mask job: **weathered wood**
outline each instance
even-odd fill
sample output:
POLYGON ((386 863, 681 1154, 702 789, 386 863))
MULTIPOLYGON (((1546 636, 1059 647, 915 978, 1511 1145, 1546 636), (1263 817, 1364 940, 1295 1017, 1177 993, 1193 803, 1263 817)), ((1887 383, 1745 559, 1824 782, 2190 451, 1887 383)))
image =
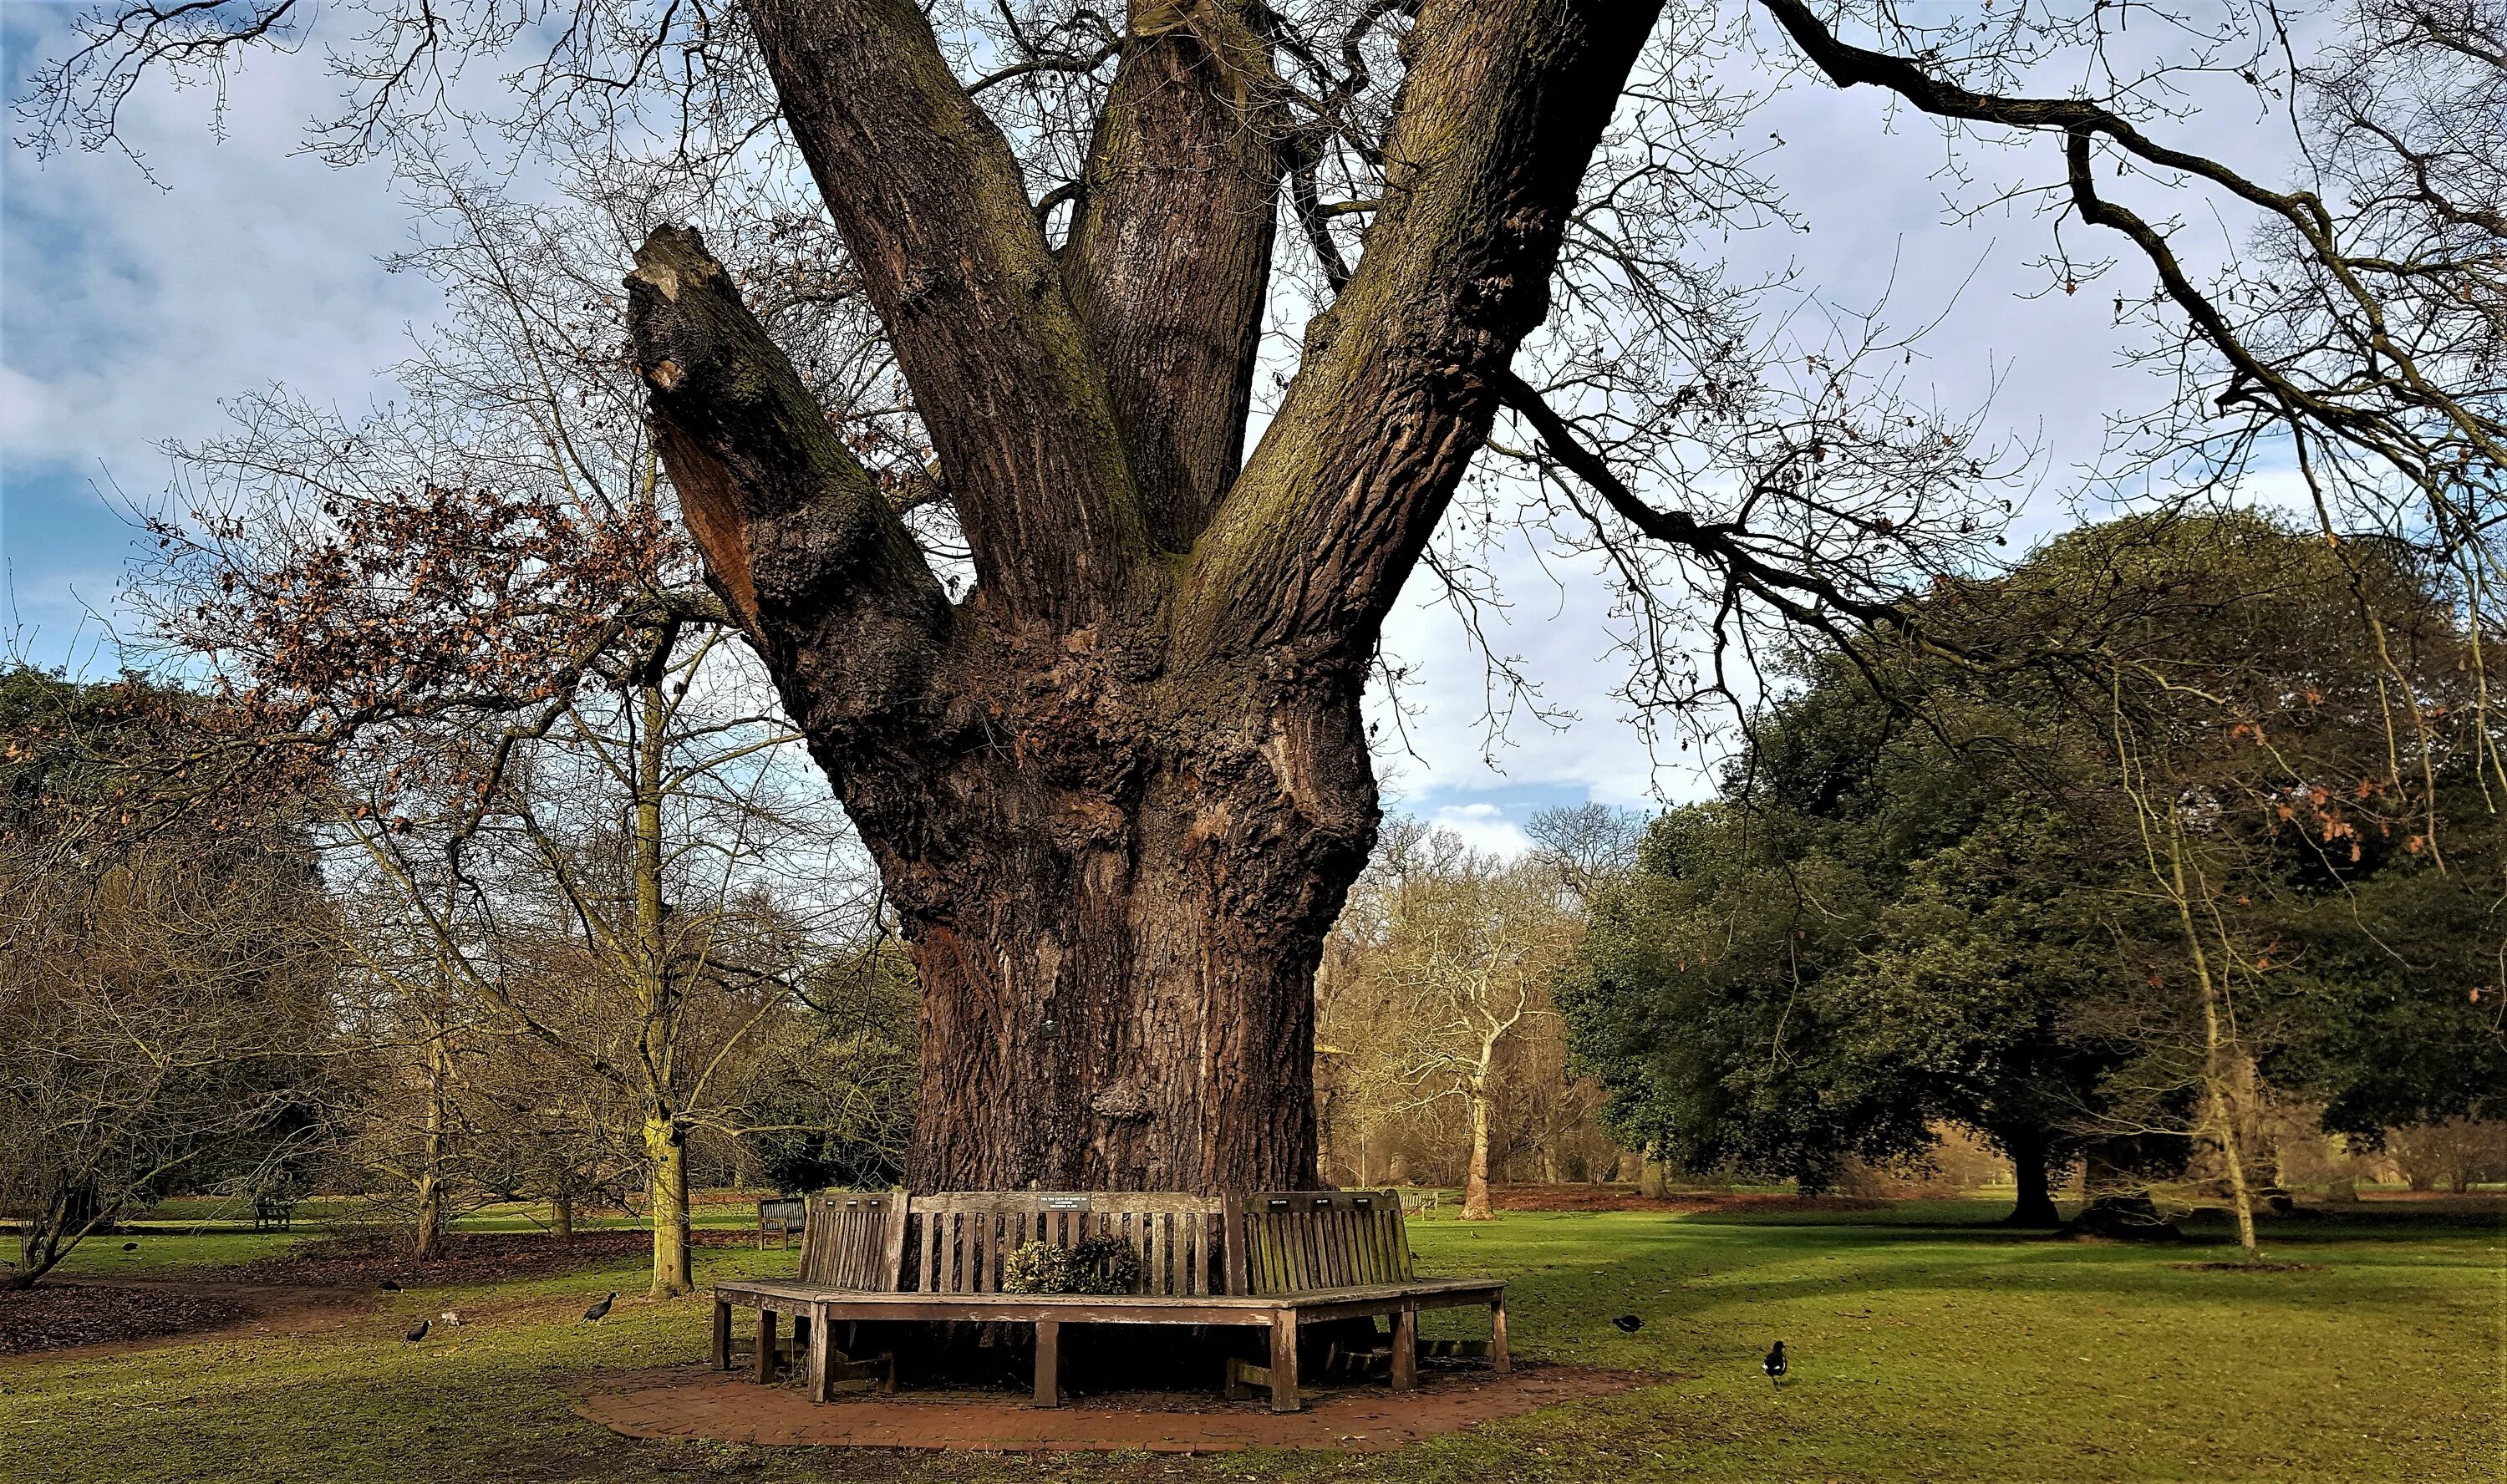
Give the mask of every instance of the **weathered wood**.
POLYGON ((777 1336, 778 1315, 775 1309, 760 1306, 756 1348, 753 1359, 754 1379, 762 1384, 773 1382, 777 1357, 777 1336))
MULTIPOLYGON (((1414 1276, 1400 1203, 1394 1191, 1374 1192, 1259 1192, 1239 1197, 1229 1232, 1230 1245, 1241 1247, 1243 1275, 1232 1291, 1280 1292, 1402 1283, 1414 1276)), ((1238 1260, 1231 1255, 1232 1277, 1238 1260)))
POLYGON ((732 1303, 718 1295, 713 1302, 710 1352, 711 1364, 715 1370, 729 1370, 731 1363, 731 1336, 732 1303))
POLYGON ((1495 1372, 1500 1375, 1510 1374, 1510 1359, 1508 1345, 1507 1318, 1502 1289, 1490 1302, 1492 1330, 1491 1357, 1495 1372))
POLYGON ((1275 1409, 1296 1409, 1296 1331, 1304 1322, 1387 1316, 1395 1321, 1393 1348, 1349 1353, 1349 1368, 1360 1374, 1388 1373, 1398 1389, 1411 1387, 1421 1354, 1486 1354, 1504 1367, 1503 1282, 1473 1279, 1419 1279, 1413 1275, 1399 1201, 1388 1192, 1279 1192, 1226 1194, 1029 1192, 842 1193, 813 1199, 799 1279, 732 1282, 716 1285, 717 1330, 727 1354, 729 1306, 756 1307, 761 1314, 760 1380, 773 1377, 775 1316, 793 1315, 796 1353, 807 1353, 812 1395, 826 1400, 838 1379, 893 1378, 893 1356, 863 1362, 834 1353, 831 1326, 870 1320, 1030 1324, 1036 1340, 1036 1404, 1059 1405, 1060 1328, 1067 1323, 1142 1323, 1265 1327, 1271 1343, 1268 1366, 1231 1359, 1222 1380, 1229 1395, 1263 1385, 1275 1409), (1027 1241, 1072 1247, 1095 1237, 1123 1243, 1142 1261, 1140 1290, 1122 1294, 1017 1294, 1000 1289, 1003 1259, 1027 1241), (1425 1308, 1490 1305, 1498 1333, 1491 1342, 1417 1342, 1416 1314, 1425 1308))
POLYGON ((1269 1369, 1240 1357, 1231 1357, 1223 1363, 1222 1395, 1227 1400, 1249 1400, 1256 1387, 1267 1390, 1269 1384, 1269 1369))
POLYGON ((891 1394, 896 1390, 894 1357, 891 1353, 865 1359, 829 1358, 826 1389, 819 1400, 831 1400, 838 1385, 866 1385, 884 1394, 891 1394))
POLYGON ((846 1292, 787 1281, 730 1281, 717 1285, 718 1293, 745 1307, 766 1304, 795 1314, 821 1300, 835 1307, 840 1320, 932 1319, 1021 1321, 1030 1313, 1072 1322, 1161 1322, 1166 1315, 1189 1316, 1175 1322, 1258 1323, 1285 1299, 1291 1298, 1308 1319, 1390 1314, 1404 1301, 1423 1309, 1484 1306, 1505 1286, 1502 1281, 1485 1279, 1418 1279, 1406 1284, 1308 1290, 1293 1294, 1208 1295, 1188 1297, 1144 1294, 1090 1295, 1008 1293, 954 1294, 846 1292))
POLYGON ((803 1280, 836 1288, 889 1291, 897 1288, 909 1207, 902 1192, 836 1191, 814 1197, 808 1203, 800 1267, 803 1280))
POLYGON ((830 1326, 822 1308, 816 1308, 808 1319, 796 1320, 795 1348, 805 1353, 807 1394, 813 1401, 822 1402, 829 1399, 830 1326), (801 1327, 806 1325, 806 1344, 801 1327))
POLYGON ((1092 1238, 1109 1238, 1129 1247, 1142 1263, 1141 1292, 1195 1298, 1212 1292, 1212 1232, 1222 1212, 1222 1198, 1175 1193, 1034 1192, 942 1192, 911 1198, 909 1210, 918 1258, 903 1285, 924 1293, 998 1293, 1007 1254, 1033 1240, 1069 1249, 1092 1238))
POLYGON ((1273 1412, 1293 1412, 1299 1408, 1297 1358, 1298 1311, 1292 1307, 1275 1311, 1271 1325, 1269 1373, 1270 1408, 1273 1412))
POLYGON ((1063 1398, 1060 1384, 1060 1340, 1061 1322, 1057 1321, 1039 1321, 1035 1325, 1034 1389, 1034 1405, 1040 1408, 1060 1407, 1063 1398))
POLYGON ((806 1232, 808 1202, 801 1198, 777 1198, 759 1200, 757 1242, 759 1250, 764 1250, 769 1236, 780 1238, 787 1250, 790 1247, 792 1238, 806 1232))
POLYGON ((1222 1198, 1222 1245, 1224 1292, 1243 1293, 1248 1291, 1246 1243, 1245 1197, 1240 1193, 1230 1192, 1222 1198))

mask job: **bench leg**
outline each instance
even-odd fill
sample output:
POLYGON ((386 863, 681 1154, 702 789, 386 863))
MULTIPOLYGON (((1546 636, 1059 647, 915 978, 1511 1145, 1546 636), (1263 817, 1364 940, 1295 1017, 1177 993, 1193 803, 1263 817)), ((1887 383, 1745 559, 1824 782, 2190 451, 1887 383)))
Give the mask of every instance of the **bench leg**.
POLYGON ((1037 1321, 1035 1325, 1034 1406, 1040 1408, 1060 1407, 1062 1400, 1059 1374, 1059 1333, 1061 1325, 1059 1321, 1037 1321))
POLYGON ((833 1374, 831 1364, 832 1340, 830 1323, 822 1307, 814 1313, 810 1325, 810 1341, 807 1359, 809 1394, 814 1402, 825 1402, 832 1399, 833 1374))
POLYGON ((717 1298, 713 1304, 710 1357, 713 1369, 727 1371, 730 1367, 730 1349, 732 1307, 727 1301, 717 1298))
POLYGON ((1510 1362, 1508 1343, 1507 1319, 1503 1296, 1491 1301, 1492 1325, 1491 1356, 1494 1372, 1501 1376, 1510 1374, 1510 1362))
POLYGON ((1391 1367, 1391 1386, 1396 1393, 1415 1390, 1417 1369, 1417 1307, 1411 1304, 1404 1304, 1395 1316, 1391 1367))
POLYGON ((1270 1409, 1277 1414, 1299 1410, 1297 1359, 1298 1312, 1293 1309, 1275 1310, 1271 1329, 1271 1352, 1269 1378, 1271 1391, 1270 1409))
POLYGON ((760 1308, 757 1331, 757 1342, 754 1359, 754 1379, 761 1384, 770 1383, 774 1380, 777 1350, 778 1314, 773 1309, 760 1308))

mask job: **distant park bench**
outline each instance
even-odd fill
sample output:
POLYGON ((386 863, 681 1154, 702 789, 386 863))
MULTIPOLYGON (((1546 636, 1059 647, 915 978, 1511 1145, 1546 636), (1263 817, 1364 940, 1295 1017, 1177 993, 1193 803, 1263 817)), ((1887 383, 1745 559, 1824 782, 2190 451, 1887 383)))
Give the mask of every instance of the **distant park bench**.
POLYGON ((1487 1354, 1500 1374, 1508 1370, 1502 1281, 1415 1277, 1399 1199, 1389 1192, 1280 1192, 1210 1197, 1158 1193, 948 1193, 910 1197, 897 1193, 843 1192, 810 1198, 797 1279, 733 1282, 716 1285, 712 1339, 713 1363, 729 1369, 732 1309, 758 1310, 757 1378, 773 1379, 779 1316, 790 1316, 813 1399, 827 1400, 845 1380, 894 1386, 893 1357, 860 1358, 835 1351, 831 1326, 870 1321, 940 1321, 1029 1324, 1035 1330, 1035 1405, 1060 1405, 1060 1334, 1065 1323, 1206 1324, 1268 1329, 1268 1364, 1229 1359, 1220 1383, 1231 1397, 1267 1385, 1273 1411, 1297 1410, 1299 1325, 1307 1321, 1386 1316, 1394 1321, 1390 1352, 1375 1351, 1397 1391, 1416 1386, 1417 1316, 1423 1309, 1487 1305, 1493 1321, 1487 1354), (1135 1292, 1073 1295, 1004 1290, 1006 1258, 1031 1241, 1072 1249, 1093 1238, 1111 1238, 1127 1247, 1141 1269, 1135 1292))
POLYGON ((292 1229, 293 1215, 297 1202, 293 1197, 273 1194, 260 1194, 253 1198, 253 1226, 255 1231, 287 1231, 292 1229))
POLYGON ((807 1200, 800 1198, 761 1199, 758 1203, 757 1244, 760 1250, 764 1250, 768 1237, 780 1238, 784 1248, 789 1249, 793 1238, 803 1235, 806 1229, 807 1200))

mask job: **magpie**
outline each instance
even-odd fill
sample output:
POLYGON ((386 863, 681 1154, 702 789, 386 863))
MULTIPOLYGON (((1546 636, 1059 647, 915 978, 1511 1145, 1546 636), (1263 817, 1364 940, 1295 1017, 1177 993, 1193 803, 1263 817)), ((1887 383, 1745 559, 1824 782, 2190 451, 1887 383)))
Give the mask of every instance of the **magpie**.
POLYGON ((617 1295, 614 1290, 600 1301, 587 1309, 584 1314, 584 1321, 595 1322, 600 1321, 610 1310, 617 1295))
POLYGON ((405 1342, 414 1344, 422 1341, 428 1333, 432 1324, 432 1320, 422 1319, 408 1331, 405 1337, 405 1342))
POLYGON ((395 1292, 401 1291, 401 1285, 395 1281, 387 1278, 379 1285, 381 1291, 395 1292))
POLYGON ((1638 1331, 1643 1326, 1643 1321, 1637 1316, 1630 1314, 1615 1318, 1611 1322, 1622 1332, 1632 1334, 1638 1331))
POLYGON ((1772 1385, 1780 1385, 1781 1379, 1787 1374, 1788 1364, 1784 1342, 1779 1339, 1762 1359, 1762 1368, 1772 1385))

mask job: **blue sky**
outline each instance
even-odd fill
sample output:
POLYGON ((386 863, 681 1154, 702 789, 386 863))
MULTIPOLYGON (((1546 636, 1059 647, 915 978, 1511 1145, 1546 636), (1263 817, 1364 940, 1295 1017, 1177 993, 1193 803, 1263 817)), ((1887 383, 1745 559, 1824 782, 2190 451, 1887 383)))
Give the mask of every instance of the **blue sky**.
MULTIPOLYGON (((302 126, 329 100, 317 57, 258 59, 231 81, 222 137, 210 132, 208 93, 142 90, 128 108, 129 132, 163 190, 117 154, 35 158, 13 143, 0 163, 0 618, 18 650, 45 663, 109 669, 114 658, 89 609, 110 616, 130 530, 98 494, 109 484, 138 502, 163 498, 170 472, 156 444, 216 433, 222 399, 277 381, 353 411, 390 390, 378 377, 436 310, 427 285, 383 271, 378 260, 409 243, 407 220, 380 168, 336 170, 294 152, 302 126)), ((2025 266, 2048 244, 2046 225, 2017 210, 1948 225, 1936 180, 1944 146, 1921 123, 1889 131, 1877 96, 1797 87, 1776 100, 1756 126, 1785 138, 1773 166, 1812 230, 1736 236, 1733 256, 1756 269, 1794 267, 1835 306, 1863 308, 1895 277, 1890 318, 1903 325, 1948 312, 1926 347, 1941 402, 1954 409, 1993 397, 1993 423, 2048 448, 2048 484, 2022 529, 2042 531, 2067 519, 2061 495, 2075 466, 2097 455, 2105 409, 2148 404, 2156 388, 2119 362, 2125 341, 2106 321, 2112 291, 2027 298, 2044 280, 2025 266)), ((1623 806, 1700 792, 1695 767, 1656 767, 1621 714, 1602 587, 1571 569, 1562 583, 1520 551, 1500 563, 1514 603, 1495 638, 1579 721, 1561 731, 1523 721, 1494 743, 1481 728, 1482 669, 1456 623, 1417 594, 1389 623, 1387 647, 1416 670, 1408 731, 1416 753, 1392 760, 1387 786, 1400 807, 1457 827, 1484 847, 1510 848, 1531 811, 1593 798, 1623 806)), ((58 44, 65 9, 16 2, 0 5, 0 39, 14 96, 34 59, 58 44)), ((2207 123, 2209 141, 2236 144, 2252 114, 2207 123)))

